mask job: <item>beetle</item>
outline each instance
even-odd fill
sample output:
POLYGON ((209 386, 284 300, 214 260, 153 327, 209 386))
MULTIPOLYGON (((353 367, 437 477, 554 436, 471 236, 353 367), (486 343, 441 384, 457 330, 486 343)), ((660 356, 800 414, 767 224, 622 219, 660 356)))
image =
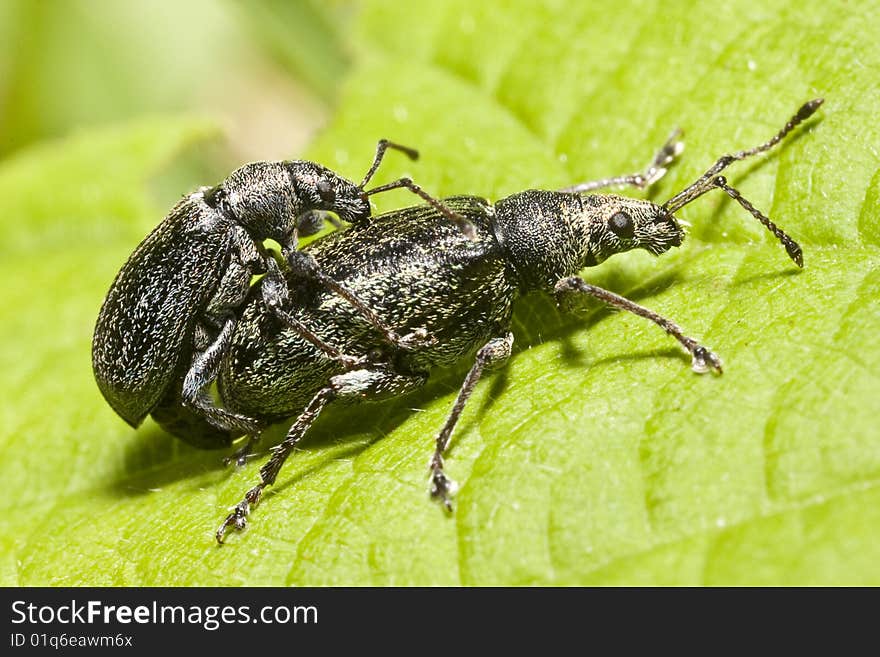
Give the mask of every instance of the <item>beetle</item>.
POLYGON ((260 482, 249 490, 217 529, 216 540, 222 543, 229 528, 244 529, 249 514, 313 422, 332 400, 381 400, 407 393, 425 384, 431 368, 450 365, 475 350, 475 358, 443 427, 438 432, 430 465, 431 494, 450 511, 454 484, 445 474, 443 456, 459 416, 484 371, 502 365, 510 355, 514 338, 509 326, 515 298, 535 289, 553 294, 562 307, 577 296, 589 296, 652 321, 678 341, 691 356, 694 372, 723 371, 720 358, 668 319, 613 292, 588 283, 576 274, 618 253, 640 248, 658 255, 681 245, 686 233, 674 213, 710 190, 721 189, 776 236, 798 268, 803 266, 802 247, 740 194, 720 173, 732 163, 769 150, 820 107, 822 98, 806 102, 771 139, 756 147, 720 157, 702 176, 662 204, 619 196, 586 193, 613 183, 645 187, 658 179, 682 147, 673 134, 645 172, 576 185, 560 191, 527 190, 492 203, 477 196, 444 198, 442 204, 471 223, 476 239, 470 240, 450 222, 440 222, 435 207, 421 206, 382 214, 305 247, 304 254, 386 323, 402 332, 427 334, 428 338, 411 350, 390 345, 370 318, 308 277, 283 270, 270 261, 267 276, 254 288, 219 366, 218 389, 224 407, 258 419, 263 426, 296 416, 283 441, 271 449, 271 458, 260 468, 260 482))
MULTIPOLYGON (((371 213, 369 195, 405 186, 467 230, 467 226, 407 177, 368 190, 364 190, 390 147, 416 159, 416 150, 382 139, 378 143, 372 166, 358 185, 311 161, 252 162, 239 168, 217 186, 201 188, 180 200, 163 220, 138 246, 114 279, 98 315, 92 343, 93 370, 100 392, 118 415, 135 428, 150 414, 167 430, 199 448, 225 447, 230 444, 230 431, 253 431, 258 424, 247 416, 215 407, 206 392, 233 333, 239 306, 244 302, 254 274, 265 273, 268 254, 261 243, 268 238, 280 243, 287 267, 305 266, 297 251, 298 237, 323 225, 322 214, 331 210, 343 221, 355 224, 365 221, 371 213), (186 408, 196 409, 211 422, 190 422, 186 408)), ((307 272, 342 295, 346 292, 312 268, 307 272)), ((386 328, 388 338, 406 347, 406 338, 386 328)))

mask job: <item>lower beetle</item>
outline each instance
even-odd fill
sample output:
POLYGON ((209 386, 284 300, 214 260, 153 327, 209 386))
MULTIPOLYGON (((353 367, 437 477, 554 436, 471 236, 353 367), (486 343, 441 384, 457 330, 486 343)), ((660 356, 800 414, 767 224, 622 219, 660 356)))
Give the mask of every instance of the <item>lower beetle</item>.
MULTIPOLYGON (((203 188, 183 198, 135 250, 113 281, 97 319, 92 346, 93 369, 98 386, 109 405, 134 428, 150 413, 166 430, 199 447, 224 447, 230 444, 230 432, 254 431, 258 424, 247 416, 215 407, 206 393, 235 328, 238 309, 246 298, 253 275, 265 272, 269 256, 261 242, 270 238, 281 244, 287 268, 299 269, 294 275, 308 275, 337 293, 347 295, 347 291, 322 274, 297 251, 297 239, 303 228, 314 230, 316 212, 333 211, 343 221, 360 224, 370 216, 369 195, 406 186, 468 232, 471 228, 407 178, 364 191, 388 148, 397 149, 416 159, 417 151, 381 139, 371 167, 359 186, 318 164, 306 161, 258 162, 242 166, 216 187, 203 188), (211 422, 191 422, 187 408, 195 409, 211 422)), ((406 338, 386 328, 388 340, 407 347, 406 338)))
POLYGON ((730 186, 720 173, 732 163, 769 150, 818 109, 821 98, 805 103, 772 139, 754 148, 721 157, 700 178, 663 204, 613 195, 583 193, 615 182, 643 187, 658 179, 681 146, 673 138, 662 148, 647 172, 583 184, 561 191, 524 191, 492 204, 480 197, 462 196, 442 200, 446 206, 472 223, 476 239, 469 240, 449 222, 438 221, 437 209, 426 205, 384 214, 307 246, 304 251, 328 276, 341 283, 380 319, 402 332, 423 333, 430 337, 413 349, 402 349, 388 342, 365 314, 304 276, 289 273, 285 281, 279 268, 272 266, 257 292, 244 308, 219 369, 218 388, 226 408, 259 419, 264 425, 297 415, 283 442, 272 448, 271 458, 260 470, 261 481, 250 489, 217 530, 216 539, 222 543, 228 528, 244 529, 249 513, 318 415, 332 400, 379 400, 400 395, 426 384, 431 367, 449 365, 476 349, 475 362, 465 379, 446 422, 437 435, 435 451, 430 462, 431 492, 450 510, 453 485, 444 472, 443 454, 460 414, 485 369, 501 365, 510 355, 513 341, 510 325, 513 301, 531 289, 553 293, 561 304, 572 296, 587 295, 650 320, 674 337, 690 354, 695 372, 722 371, 721 359, 671 321, 623 297, 584 281, 575 274, 616 254, 641 247, 657 256, 682 243, 685 233, 673 213, 713 189, 722 189, 777 237, 797 266, 804 266, 800 246, 730 186), (279 309, 277 286, 290 292, 279 309))

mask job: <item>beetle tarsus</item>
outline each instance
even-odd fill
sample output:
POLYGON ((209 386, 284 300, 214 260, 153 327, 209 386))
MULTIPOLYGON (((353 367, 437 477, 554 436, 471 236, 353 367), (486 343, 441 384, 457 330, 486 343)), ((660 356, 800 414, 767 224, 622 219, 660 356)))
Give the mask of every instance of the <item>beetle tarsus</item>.
POLYGON ((723 373, 723 365, 721 359, 711 351, 701 345, 696 345, 692 350, 692 370, 696 373, 701 374, 713 371, 719 374, 723 373))
POLYGON ((451 498, 457 487, 456 483, 447 477, 443 470, 443 464, 442 460, 443 459, 432 459, 431 470, 431 489, 430 491, 432 498, 439 499, 447 512, 451 513, 453 509, 451 498))
POLYGON ((216 533, 216 539, 219 544, 223 544, 228 528, 232 527, 237 531, 241 531, 245 529, 247 525, 247 517, 252 509, 259 504, 265 484, 261 483, 249 490, 242 499, 219 527, 216 533))

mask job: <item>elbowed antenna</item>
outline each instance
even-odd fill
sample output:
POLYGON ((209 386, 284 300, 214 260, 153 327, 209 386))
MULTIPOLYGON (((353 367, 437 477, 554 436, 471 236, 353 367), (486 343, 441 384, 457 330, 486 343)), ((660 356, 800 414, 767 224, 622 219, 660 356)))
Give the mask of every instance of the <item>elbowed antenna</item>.
POLYGON ((378 143, 373 163, 365 175, 362 181, 358 187, 363 190, 378 168, 388 148, 402 152, 408 156, 411 160, 416 160, 420 157, 418 150, 390 141, 386 139, 381 139, 378 143))
POLYGON ((782 243, 790 257, 799 267, 803 267, 802 249, 796 242, 766 216, 758 210, 734 188, 728 185, 725 177, 718 174, 734 162, 768 151, 777 144, 798 125, 814 114, 824 101, 821 97, 803 104, 777 134, 765 143, 753 148, 722 156, 701 176, 697 180, 663 204, 663 209, 672 214, 702 195, 716 188, 723 190, 761 223, 782 243))
POLYGON ((368 190, 365 187, 374 174, 382 160, 387 149, 390 148, 404 153, 412 160, 417 160, 419 156, 419 151, 382 138, 378 143, 373 163, 359 186, 365 197, 394 189, 405 188, 412 192, 428 203, 455 224, 467 238, 474 242, 477 238, 476 231, 472 223, 460 215, 452 211, 441 202, 430 195, 426 192, 410 178, 406 177, 397 180, 368 190))

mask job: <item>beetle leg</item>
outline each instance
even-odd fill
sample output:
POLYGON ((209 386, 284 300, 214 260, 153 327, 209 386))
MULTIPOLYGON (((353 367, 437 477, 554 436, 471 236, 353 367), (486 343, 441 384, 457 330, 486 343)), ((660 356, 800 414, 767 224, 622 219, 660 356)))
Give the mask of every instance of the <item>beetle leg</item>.
POLYGON ((594 181, 585 182, 564 188, 558 191, 573 193, 586 193, 597 189, 620 185, 630 185, 642 189, 649 187, 665 175, 668 167, 683 150, 683 142, 678 139, 682 134, 680 130, 676 128, 672 132, 665 143, 657 152, 652 162, 645 171, 627 175, 612 177, 594 181))
POLYGON ((214 295, 208 303, 204 317, 220 328, 232 311, 243 303, 249 290, 252 273, 250 268, 238 261, 233 259, 229 264, 214 295))
POLYGON ((355 369, 362 366, 367 362, 366 358, 353 356, 342 352, 325 341, 285 309, 289 304, 289 300, 287 283, 274 260, 267 261, 268 269, 266 276, 261 280, 261 291, 265 305, 283 324, 294 331, 329 357, 339 362, 348 370, 355 369))
POLYGON ((613 307, 631 312, 641 317, 648 319, 658 325, 682 344, 692 357, 692 369, 697 373, 705 373, 711 369, 720 374, 722 370, 722 363, 720 358, 710 350, 684 334, 683 329, 673 322, 650 310, 626 298, 602 288, 587 283, 578 277, 568 277, 558 281, 555 286, 555 293, 558 304, 565 305, 568 297, 573 294, 586 294, 594 297, 613 307))
POLYGON ((233 318, 228 318, 217 338, 208 348, 196 355, 190 368, 184 377, 181 396, 182 405, 201 414, 208 422, 221 429, 251 434, 258 433, 260 429, 260 423, 255 419, 217 407, 212 398, 207 394, 206 389, 217 377, 219 366, 229 347, 237 321, 233 318))
POLYGON ((316 234, 324 229, 325 225, 325 221, 329 221, 335 229, 340 229, 344 224, 332 213, 322 210, 312 210, 304 213, 298 217, 297 224, 297 233, 299 237, 305 237, 316 234))
POLYGON ((513 334, 508 331, 505 335, 492 339, 477 351, 474 364, 462 384, 455 402, 445 424, 437 436, 435 451, 430 462, 431 478, 431 495, 440 499, 448 511, 452 510, 450 497, 455 488, 454 482, 447 477, 443 470, 443 454, 448 446, 452 432, 465 406, 484 370, 502 365, 510 357, 513 341, 513 334))
POLYGON ((230 310, 239 306, 247 296, 252 270, 239 258, 256 257, 241 251, 229 264, 214 296, 208 304, 204 319, 220 328, 219 332, 206 348, 198 349, 205 340, 204 331, 196 330, 194 334, 195 357, 182 382, 181 401, 183 406, 201 415, 211 424, 220 429, 235 432, 253 434, 259 432, 261 426, 255 419, 219 408, 206 390, 216 379, 221 361, 228 350, 237 321, 230 310))
POLYGON ((204 314, 193 330, 192 345, 193 358, 178 387, 168 390, 162 400, 151 412, 153 419, 167 431, 196 446, 203 448, 227 447, 234 437, 245 433, 258 437, 261 426, 255 419, 219 408, 207 390, 217 377, 219 366, 228 349, 236 323, 231 309, 241 304, 247 295, 251 275, 250 269, 237 259, 233 257, 214 296, 209 302, 204 314))
POLYGON ((352 370, 360 368, 367 364, 369 360, 366 356, 358 357, 346 354, 322 339, 313 332, 304 324, 291 314, 279 308, 275 308, 274 311, 276 315, 287 327, 292 329, 298 333, 303 338, 315 346, 326 355, 334 360, 338 361, 346 370, 352 370))
POLYGON ((203 449, 211 449, 226 448, 230 446, 236 436, 240 435, 242 431, 229 428, 218 427, 208 419, 202 411, 183 404, 179 388, 170 388, 165 395, 150 413, 155 422, 166 431, 193 446, 203 449))
POLYGON ((232 527, 240 531, 246 527, 248 514, 259 502, 265 488, 273 484, 284 463, 327 404, 335 399, 358 399, 379 400, 394 397, 419 388, 427 381, 427 374, 401 374, 387 369, 377 368, 356 370, 332 377, 329 385, 319 390, 294 422, 283 441, 271 449, 272 457, 260 469, 261 482, 250 489, 223 522, 216 532, 217 542, 223 543, 227 530, 232 527))
POLYGON ((301 251, 294 251, 289 254, 288 261, 294 274, 317 281, 328 290, 345 299, 365 319, 384 336, 385 340, 391 345, 402 350, 409 350, 419 347, 434 344, 437 339, 427 333, 422 327, 408 334, 402 336, 389 326, 364 302, 346 287, 322 272, 316 260, 310 255, 301 251))

